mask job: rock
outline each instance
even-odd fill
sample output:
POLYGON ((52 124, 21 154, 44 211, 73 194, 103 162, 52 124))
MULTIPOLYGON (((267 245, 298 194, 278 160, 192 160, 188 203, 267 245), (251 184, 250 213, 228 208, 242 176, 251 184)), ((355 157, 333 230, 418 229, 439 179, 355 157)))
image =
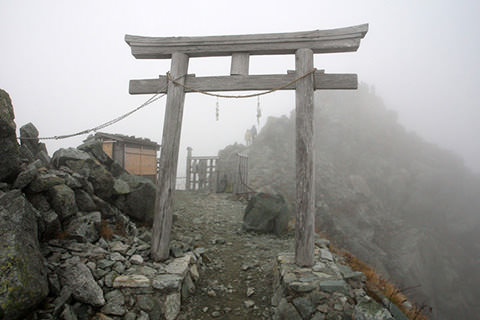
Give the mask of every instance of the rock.
POLYGON ((77 206, 80 211, 88 212, 95 211, 97 210, 97 206, 92 198, 85 190, 81 189, 76 189, 74 190, 75 194, 75 197, 77 206))
POLYGON ((172 293, 166 297, 165 304, 164 303, 165 311, 164 316, 166 320, 175 320, 178 315, 180 311, 181 302, 181 298, 179 293, 172 293))
POLYGON ((252 296, 255 292, 255 289, 252 287, 248 287, 246 292, 246 296, 248 297, 252 296))
POLYGON ((143 260, 142 256, 141 256, 137 254, 133 255, 130 259, 130 262, 133 264, 138 265, 143 264, 144 260, 143 260))
POLYGON ((1 89, 0 90, 0 182, 13 182, 20 169, 20 152, 18 143, 16 137, 16 125, 14 121, 14 113, 12 104, 8 93, 1 89))
POLYGON ((279 235, 287 231, 289 210, 288 205, 282 195, 273 195, 265 193, 257 193, 252 198, 247 205, 243 219, 243 230, 267 233, 273 233, 279 235))
POLYGON ((42 212, 46 212, 51 210, 51 207, 47 199, 43 194, 39 193, 35 193, 31 194, 26 194, 26 196, 29 201, 38 211, 42 212))
POLYGON ((51 188, 48 193, 50 199, 50 203, 52 207, 59 216, 62 222, 75 215, 78 211, 75 198, 75 194, 73 190, 64 184, 59 184, 61 185, 56 185, 51 188))
POLYGON ((86 215, 72 219, 65 228, 68 234, 68 238, 73 239, 79 242, 86 242, 93 243, 97 241, 100 237, 99 233, 101 225, 101 213, 97 211, 86 214, 86 215))
POLYGON ((123 180, 119 179, 115 179, 114 181, 113 190, 113 194, 116 195, 122 195, 127 194, 131 192, 129 184, 123 180))
POLYGON ((359 302, 355 307, 354 320, 394 320, 389 311, 382 306, 373 300, 369 299, 365 300, 359 302))
POLYGON ((77 257, 73 257, 63 263, 57 271, 62 285, 63 286, 69 287, 75 300, 84 303, 89 304, 95 307, 100 307, 104 305, 105 301, 102 290, 95 281, 88 267, 77 257))
POLYGON ((192 294, 195 292, 195 286, 191 277, 188 273, 184 279, 181 290, 182 299, 186 299, 192 294))
POLYGON ((253 307, 255 304, 256 303, 252 300, 245 300, 244 303, 245 308, 248 308, 246 309, 253 307))
POLYGON ((298 297, 294 299, 293 298, 292 302, 296 309, 300 314, 303 320, 309 320, 311 315, 314 311, 314 307, 310 299, 305 297, 298 297))
POLYGON ((126 313, 125 304, 125 298, 121 291, 119 290, 114 290, 110 292, 109 292, 105 295, 106 303, 102 309, 102 313, 110 315, 121 316, 125 314, 126 313))
POLYGON ((59 168, 64 165, 66 165, 66 162, 70 160, 82 160, 84 161, 91 158, 89 154, 83 151, 73 148, 69 148, 67 149, 61 148, 54 153, 52 157, 52 161, 53 165, 57 168, 59 168))
POLYGON ((143 275, 136 274, 133 274, 129 275, 122 275, 115 278, 113 283, 113 287, 116 288, 147 288, 151 286, 150 280, 146 277, 143 275))
POLYGON ((131 192, 127 194, 119 196, 118 197, 115 202, 116 206, 134 220, 146 223, 150 225, 153 221, 154 209, 156 193, 157 189, 154 183, 150 180, 139 176, 123 174, 119 178, 128 183, 131 192))
POLYGON ((37 161, 28 165, 26 169, 21 172, 20 173, 17 177, 13 185, 14 188, 18 189, 22 189, 25 187, 34 180, 34 179, 38 174, 38 166, 40 162, 38 159, 37 161))
POLYGON ((325 280, 320 282, 319 286, 320 290, 327 292, 340 292, 346 294, 347 294, 347 283, 343 280, 325 280))
POLYGON ((41 239, 46 240, 53 239, 61 230, 61 224, 58 215, 53 211, 48 211, 44 212, 41 212, 41 218, 43 222, 44 228, 43 234, 41 235, 41 239))
POLYGON ((165 274, 161 274, 156 276, 152 281, 152 287, 159 290, 170 290, 179 289, 182 282, 182 277, 178 275, 172 274, 167 274, 169 273, 165 274))
POLYGON ((0 304, 5 315, 5 319, 19 319, 46 298, 48 291, 47 271, 44 264, 44 260, 40 252, 37 231, 36 215, 35 210, 24 197, 18 189, 0 195, 0 304))
POLYGON ((278 308, 277 308, 273 317, 273 320, 302 320, 301 316, 298 313, 294 306, 288 302, 285 298, 282 298, 282 299, 279 304, 278 308))
POLYGON ((39 141, 38 136, 39 138, 39 133, 37 128, 31 123, 27 123, 20 128, 20 139, 22 146, 23 146, 27 147, 30 152, 35 156, 39 151, 40 153, 39 141))
POLYGON ((78 320, 78 318, 73 309, 69 304, 65 305, 63 310, 61 314, 60 315, 60 319, 63 320, 78 320))
POLYGON ((54 174, 46 173, 42 173, 37 176, 28 186, 25 191, 29 193, 38 193, 46 191, 53 187, 53 186, 62 184, 65 182, 63 178, 59 177, 54 174))

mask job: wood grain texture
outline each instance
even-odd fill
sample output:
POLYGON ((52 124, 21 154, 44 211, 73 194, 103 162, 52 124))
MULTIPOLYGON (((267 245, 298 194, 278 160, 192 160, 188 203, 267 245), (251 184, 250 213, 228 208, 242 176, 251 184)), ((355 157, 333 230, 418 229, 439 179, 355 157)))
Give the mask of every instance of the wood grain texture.
POLYGON ((231 70, 230 75, 241 75, 245 76, 248 75, 249 69, 249 54, 247 53, 233 53, 232 55, 231 66, 231 70))
MULTIPOLYGON (((315 200, 314 191, 314 146, 313 142, 314 130, 314 101, 313 76, 308 76, 298 81, 296 89, 296 204, 295 263, 299 266, 303 266, 312 267, 314 258, 314 206, 315 200)), ((313 68, 313 51, 309 49, 299 49, 296 53, 296 70, 298 75, 304 74, 313 68)))
MULTIPOLYGON (((294 72, 282 75, 269 75, 227 76, 197 77, 187 76, 185 84, 190 87, 198 90, 211 92, 220 91, 243 91, 268 90, 282 86, 298 77, 294 72)), ((327 74, 320 71, 315 72, 315 89, 357 89, 358 85, 357 74, 327 74)), ((166 76, 161 76, 157 79, 130 80, 129 90, 130 94, 143 94, 166 93, 165 87, 167 81, 166 76)), ((296 88, 296 84, 294 83, 281 90, 291 90, 296 88)), ((186 88, 185 92, 193 92, 186 88)))
POLYGON ((181 52, 186 54, 190 57, 223 56, 228 56, 234 53, 247 52, 251 55, 292 54, 299 48, 310 48, 315 53, 327 53, 356 51, 360 45, 360 41, 368 31, 368 23, 350 27, 327 30, 319 30, 300 32, 245 35, 190 37, 149 37, 126 35, 125 40, 130 47, 133 55, 139 59, 166 59, 171 57, 174 52, 181 52))
MULTIPOLYGON (((159 171, 158 191, 156 196, 155 211, 152 235, 151 256, 156 261, 162 261, 168 259, 169 255, 169 246, 171 234, 173 207, 173 196, 175 189, 180 137, 182 123, 185 93, 182 87, 169 81, 162 140, 162 144, 159 171)), ((182 53, 174 53, 172 57, 170 74, 176 79, 180 76, 187 74, 188 64, 189 60, 188 56, 182 53)), ((178 81, 183 82, 185 78, 181 77, 178 81)))

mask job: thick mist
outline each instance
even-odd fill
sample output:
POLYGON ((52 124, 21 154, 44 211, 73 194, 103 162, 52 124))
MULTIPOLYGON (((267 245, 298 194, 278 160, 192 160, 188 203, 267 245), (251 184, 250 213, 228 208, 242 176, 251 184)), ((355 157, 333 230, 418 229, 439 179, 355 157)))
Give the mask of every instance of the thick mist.
MULTIPOLYGON (((480 117, 476 94, 478 83, 480 46, 473 38, 480 30, 476 15, 480 5, 472 1, 462 2, 437 1, 433 3, 413 1, 298 1, 276 1, 274 8, 270 2, 246 1, 234 6, 225 1, 212 1, 207 5, 194 1, 171 2, 145 1, 85 1, 81 3, 58 1, 5 1, 0 4, 0 25, 3 43, 0 53, 0 84, 12 97, 19 126, 33 121, 42 136, 56 136, 92 128, 131 110, 146 100, 149 96, 132 96, 127 93, 129 79, 154 78, 169 71, 169 60, 136 60, 123 39, 125 34, 152 36, 186 36, 286 32, 332 28, 369 23, 370 28, 357 53, 316 55, 315 67, 331 73, 357 73, 360 81, 375 87, 376 92, 398 115, 399 120, 406 128, 429 141, 456 152, 470 168, 480 173, 480 149, 477 142, 480 138, 477 121, 480 117)), ((186 100, 181 144, 180 164, 185 157, 186 147, 191 146, 196 154, 214 154, 226 144, 234 141, 243 142, 244 131, 256 122, 256 100, 220 100, 220 119, 216 121, 215 113, 216 99, 188 93, 186 100)), ((161 100, 103 131, 145 137, 161 143, 165 100, 161 100)), ((294 92, 279 92, 260 98, 262 109, 261 127, 269 116, 288 114, 294 108, 294 92)), ((251 74, 282 73, 294 68, 294 56, 266 56, 251 58, 250 69, 251 74)), ((226 58, 191 59, 189 72, 199 75, 224 75, 229 73, 230 59, 226 58)), ((50 153, 61 147, 77 146, 84 136, 63 140, 46 141, 50 153)))

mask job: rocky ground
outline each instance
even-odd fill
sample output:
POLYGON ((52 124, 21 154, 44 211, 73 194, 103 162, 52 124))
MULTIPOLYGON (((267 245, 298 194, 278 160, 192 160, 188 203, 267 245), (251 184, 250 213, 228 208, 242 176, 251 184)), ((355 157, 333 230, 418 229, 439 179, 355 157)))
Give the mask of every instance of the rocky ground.
POLYGON ((177 191, 176 196, 175 208, 176 220, 174 227, 174 238, 179 240, 194 239, 195 246, 205 248, 200 276, 195 293, 186 299, 178 319, 190 320, 203 319, 271 319, 272 315, 271 299, 272 295, 273 278, 272 267, 278 253, 288 251, 293 252, 294 241, 293 232, 281 237, 272 235, 248 233, 241 230, 243 214, 246 205, 241 201, 234 200, 231 194, 216 194, 196 193, 177 191))

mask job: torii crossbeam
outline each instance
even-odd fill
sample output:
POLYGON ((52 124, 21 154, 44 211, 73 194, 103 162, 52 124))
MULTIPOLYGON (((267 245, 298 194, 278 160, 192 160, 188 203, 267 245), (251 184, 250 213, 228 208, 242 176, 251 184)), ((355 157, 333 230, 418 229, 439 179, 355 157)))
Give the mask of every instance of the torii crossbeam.
POLYGON ((185 93, 199 91, 215 91, 270 90, 276 88, 296 90, 296 204, 295 263, 300 266, 312 266, 314 255, 314 215, 315 197, 314 192, 313 121, 314 97, 313 92, 317 89, 357 89, 357 74, 327 74, 322 71, 314 71, 313 54, 356 51, 368 30, 368 24, 344 28, 290 33, 246 35, 194 37, 146 37, 126 35, 124 40, 130 45, 133 56, 139 59, 171 59, 171 68, 169 74, 173 82, 164 75, 157 79, 130 80, 130 94, 149 94, 167 92, 167 98, 160 161, 160 168, 152 237, 151 255, 154 260, 166 260, 169 256, 169 246, 172 223, 173 203, 185 93), (278 54, 295 54, 296 70, 282 75, 248 75, 249 55, 276 55, 278 54), (189 57, 232 56, 230 76, 202 77, 187 74, 189 57))

